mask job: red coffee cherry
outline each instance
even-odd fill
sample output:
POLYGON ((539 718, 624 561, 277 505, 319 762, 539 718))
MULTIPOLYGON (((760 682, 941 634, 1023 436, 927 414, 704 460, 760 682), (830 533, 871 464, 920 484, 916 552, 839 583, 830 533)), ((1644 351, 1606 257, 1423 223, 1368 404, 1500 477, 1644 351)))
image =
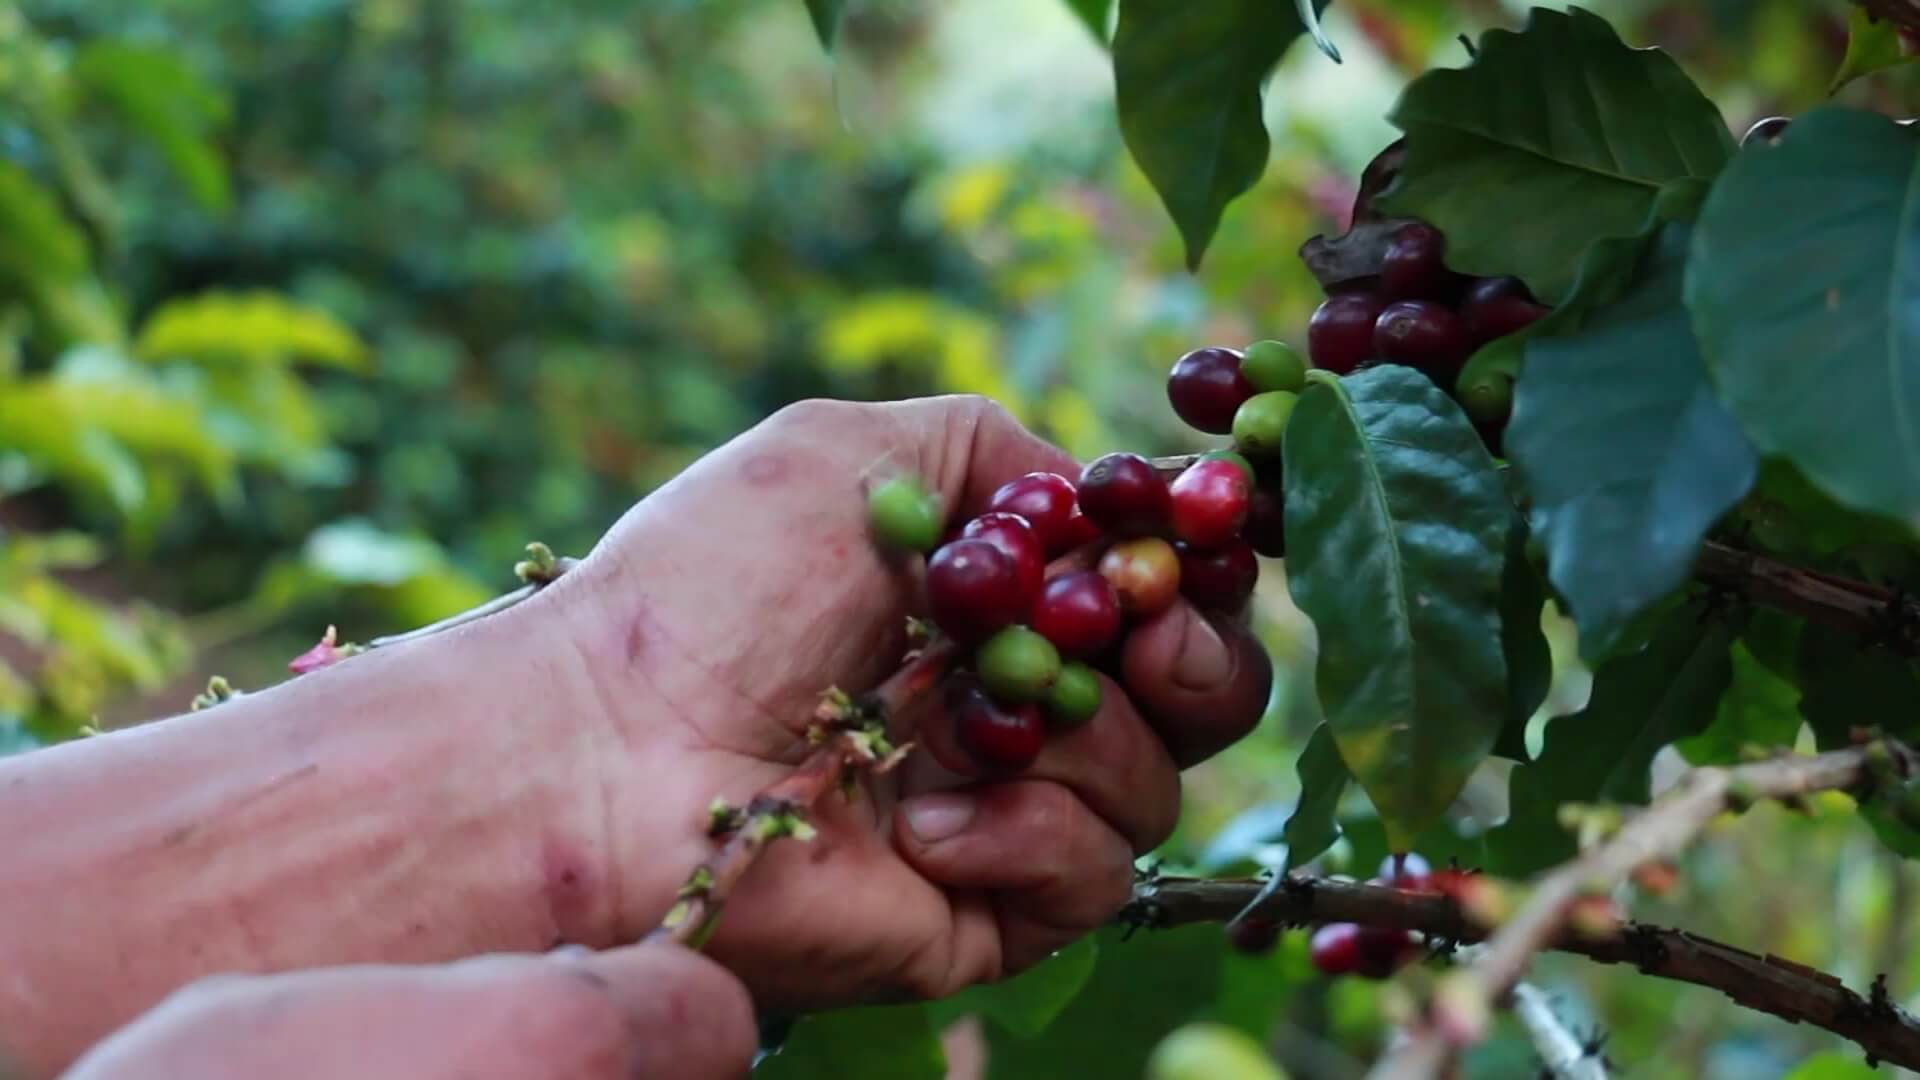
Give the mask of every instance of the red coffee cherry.
POLYGON ((990 512, 975 518, 964 527, 961 538, 986 540, 1013 560, 1022 596, 1037 597, 1043 582, 1046 562, 1041 542, 1036 532, 1024 517, 1013 513, 990 512))
POLYGON ((1185 542, 1201 548, 1218 546, 1233 538, 1246 519, 1252 489, 1247 472, 1230 461, 1212 459, 1195 462, 1175 479, 1170 488, 1172 529, 1175 535, 1185 542))
POLYGON ((1242 528, 1242 536, 1257 554, 1271 558, 1284 557, 1286 549, 1283 499, 1279 491, 1262 487, 1256 488, 1250 498, 1247 519, 1242 528))
POLYGON ((1414 223, 1402 227, 1395 232, 1383 257, 1381 272, 1382 291, 1389 299, 1438 299, 1449 282, 1449 275, 1443 260, 1445 239, 1440 230, 1424 223, 1414 223))
POLYGON ((1545 315, 1550 309, 1518 296, 1498 296, 1463 305, 1460 312, 1460 317, 1472 347, 1519 332, 1545 315))
POLYGON ((1242 355, 1235 350, 1209 347, 1187 353, 1172 366, 1167 383, 1168 398, 1176 414, 1190 426, 1207 433, 1224 434, 1230 432, 1234 413, 1242 402, 1253 395, 1254 389, 1242 373, 1242 355))
POLYGON ((1031 766, 1043 747, 1045 733, 1041 708, 1031 703, 1008 707, 996 702, 979 686, 969 681, 950 683, 946 699, 947 715, 954 722, 957 741, 984 770, 997 773, 1016 772, 1031 766))
POLYGON ((1196 608, 1218 612, 1238 611, 1245 604, 1257 582, 1259 569, 1253 548, 1241 539, 1231 539, 1219 547, 1201 550, 1186 544, 1175 545, 1180 561, 1180 591, 1196 608))
POLYGON ((1388 978, 1419 955, 1412 936, 1405 930, 1382 927, 1361 927, 1357 935, 1356 948, 1358 955, 1357 973, 1369 979, 1383 980, 1388 978))
POLYGON ((1427 859, 1416 852, 1409 852, 1401 856, 1389 855, 1383 860, 1376 880, 1396 888, 1415 891, 1424 891, 1429 888, 1433 871, 1427 859))
POLYGON ((1425 373, 1440 387, 1451 389, 1471 349, 1464 327, 1453 311, 1435 301, 1414 300, 1396 302, 1383 309, 1375 324, 1373 343, 1375 351, 1383 360, 1412 367, 1425 373))
POLYGON ((1150 462, 1136 454, 1116 452, 1098 458, 1083 469, 1078 486, 1078 504, 1088 519, 1106 533, 1119 537, 1154 535, 1166 530, 1171 508, 1171 498, 1167 483, 1150 462))
POLYGON ((1236 922, 1229 923, 1225 929, 1230 946, 1239 952, 1252 955, 1264 954, 1272 949, 1277 942, 1282 927, 1273 920, 1257 916, 1247 916, 1236 922))
POLYGON ((1016 514, 1025 518, 1039 539, 1047 557, 1054 557, 1074 547, 1075 527, 1071 519, 1077 515, 1075 485, 1066 477, 1051 472, 1033 472, 1009 481, 995 491, 988 503, 988 511, 1016 514))
POLYGON ((1018 568, 1013 559, 987 540, 964 538, 940 547, 928 561, 926 583, 930 612, 938 627, 959 642, 977 642, 1018 621, 1026 612, 1031 596, 1023 591, 1018 568))
POLYGON ((1358 971, 1361 964, 1360 927, 1352 923, 1329 923, 1315 930, 1309 941, 1310 959, 1313 965, 1321 974, 1329 976, 1343 976, 1358 971))
POLYGON ((1308 329, 1308 353, 1314 367, 1345 375, 1376 362, 1378 358, 1374 348, 1374 328, 1386 302, 1373 292, 1345 292, 1331 296, 1320 304, 1311 316, 1308 329))
POLYGON ((1116 637, 1121 625, 1120 600, 1112 585, 1100 573, 1088 570, 1062 574, 1046 581, 1029 621, 1032 629, 1051 641, 1063 656, 1084 658, 1096 655, 1116 637))

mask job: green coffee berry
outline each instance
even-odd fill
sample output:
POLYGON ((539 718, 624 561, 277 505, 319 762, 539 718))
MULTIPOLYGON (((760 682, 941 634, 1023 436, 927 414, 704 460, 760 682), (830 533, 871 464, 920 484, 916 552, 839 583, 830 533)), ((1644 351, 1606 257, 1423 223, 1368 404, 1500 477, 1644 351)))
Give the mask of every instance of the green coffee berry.
POLYGON ((1014 626, 1001 630, 981 645, 976 655, 978 673, 992 695, 1000 701, 1014 703, 1045 701, 1061 670, 1061 659, 1055 646, 1044 637, 1024 626, 1014 626))
POLYGON ((1281 453, 1286 426, 1297 401, 1295 393, 1283 391, 1271 391, 1255 395, 1240 406, 1233 420, 1234 447, 1250 458, 1277 457, 1281 453))
POLYGON ((1263 340, 1248 346, 1243 355, 1242 374, 1257 392, 1283 391, 1297 393, 1304 388, 1307 365, 1299 353, 1285 343, 1273 340, 1263 340))
POLYGON ((870 529, 877 540, 887 547, 918 552, 929 551, 938 545, 944 522, 938 498, 927 492, 915 476, 903 475, 890 478, 873 487, 868 494, 867 510, 870 529))
POLYGON ((1067 730, 1078 728, 1094 716, 1101 704, 1101 684, 1093 669, 1083 663, 1068 663, 1060 669, 1047 700, 1047 717, 1054 727, 1067 730))

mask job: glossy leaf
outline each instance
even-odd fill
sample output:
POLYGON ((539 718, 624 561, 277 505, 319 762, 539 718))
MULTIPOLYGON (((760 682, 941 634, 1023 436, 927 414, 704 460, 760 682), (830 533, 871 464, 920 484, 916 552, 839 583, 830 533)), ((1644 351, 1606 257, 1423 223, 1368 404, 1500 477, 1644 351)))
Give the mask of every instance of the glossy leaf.
POLYGON ((908 1005, 838 1010, 804 1017, 795 1023, 777 1052, 765 1058, 753 1071, 754 1077, 772 1080, 812 1080, 829 1076, 847 1080, 942 1080, 947 1076, 946 1059, 925 1006, 908 1005))
POLYGON ((1288 581, 1295 603, 1315 622, 1319 643, 1316 685, 1326 721, 1344 762, 1371 798, 1394 842, 1408 841, 1438 819, 1491 748, 1503 721, 1507 688, 1499 608, 1511 503, 1483 443, 1457 405, 1423 375, 1407 367, 1385 364, 1340 380, 1315 372, 1285 433, 1288 581))
POLYGON ((1386 213, 1424 218, 1447 233, 1449 265, 1474 274, 1518 274, 1544 299, 1557 301, 1568 293, 1586 247, 1599 238, 1637 233, 1667 185, 1713 178, 1735 145, 1718 111, 1664 52, 1626 47, 1603 19, 1578 9, 1562 12, 1535 8, 1522 31, 1492 30, 1483 36, 1476 59, 1465 68, 1433 70, 1410 84, 1389 118, 1406 134, 1407 154, 1398 180, 1381 201, 1386 213))
POLYGON ((1044 1032, 1081 991, 1097 966, 1099 947, 1092 937, 1079 940, 1021 974, 1000 982, 971 987, 927 1006, 937 1028, 963 1016, 978 1014, 991 1020, 1011 1033, 1028 1039, 1044 1032))
POLYGON ((1267 163, 1270 142, 1262 118, 1262 84, 1268 73, 1304 28, 1288 0, 1222 0, 1198 5, 1182 0, 1126 0, 1121 5, 1112 47, 1119 121, 1126 146, 1159 195, 1184 239, 1188 268, 1197 268, 1227 204, 1257 182, 1267 163))
POLYGON ((1713 722, 1700 734, 1676 743, 1677 749, 1694 765, 1729 764, 1741 762, 1745 748, 1774 749, 1793 746, 1801 727, 1799 687, 1763 666, 1743 642, 1735 642, 1731 650, 1732 679, 1717 707, 1713 722))
POLYGON ((1844 57, 1828 88, 1828 93, 1832 94, 1851 81, 1886 69, 1913 62, 1917 57, 1904 55, 1894 23, 1871 14, 1865 6, 1854 5, 1850 8, 1848 24, 1848 43, 1844 57))
POLYGON ((1663 746, 1694 733, 1709 721, 1733 674, 1728 650, 1735 632, 1725 618, 1704 614, 1697 603, 1672 606, 1659 618, 1645 646, 1613 657, 1596 670, 1589 704, 1581 712, 1549 722, 1539 759, 1515 769, 1511 782, 1509 820, 1487 836, 1492 871, 1508 875, 1527 875, 1564 860, 1575 852, 1575 838, 1558 822, 1557 809, 1565 801, 1645 803, 1649 796, 1651 761, 1663 746))
POLYGON ((1687 275, 1687 299, 1711 374, 1726 404, 1762 453, 1787 458, 1816 485, 1844 505, 1920 525, 1920 135, 1876 114, 1828 106, 1796 120, 1775 146, 1751 146, 1736 158, 1704 204, 1687 275))
POLYGON ((1322 854, 1341 836, 1337 819, 1339 805, 1351 778, 1327 725, 1323 724, 1315 729, 1301 753, 1296 765, 1301 791, 1293 812, 1287 821, 1282 834, 1287 844, 1286 869, 1291 870, 1322 854))
POLYGON ((1553 657, 1540 621, 1548 598, 1545 582, 1527 555, 1530 533, 1524 517, 1515 513, 1510 524, 1504 558, 1500 607, 1502 648, 1507 671, 1507 693, 1504 720, 1492 753, 1519 761, 1527 761, 1526 730, 1550 689, 1553 677, 1553 657))
POLYGON ((1111 15, 1115 0, 1065 0, 1068 7, 1101 45, 1107 44, 1111 15))
POLYGON ((1592 313, 1578 332, 1530 342, 1505 445, 1532 501, 1533 522, 1547 553, 1549 577, 1580 629, 1581 653, 1592 661, 1606 656, 1628 622, 1685 582, 1706 532, 1752 485, 1759 465, 1754 450, 1713 395, 1680 297, 1689 235, 1684 225, 1668 225, 1643 254, 1636 283, 1613 303, 1592 313))

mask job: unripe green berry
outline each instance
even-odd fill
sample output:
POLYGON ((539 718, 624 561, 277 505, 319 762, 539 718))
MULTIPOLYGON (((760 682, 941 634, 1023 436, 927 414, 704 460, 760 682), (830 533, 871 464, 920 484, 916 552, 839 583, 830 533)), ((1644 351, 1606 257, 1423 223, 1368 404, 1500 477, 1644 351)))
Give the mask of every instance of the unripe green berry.
POLYGON ((1146 1066, 1146 1080, 1286 1080, 1287 1075, 1272 1059, 1258 1041, 1238 1030, 1216 1022, 1203 1021, 1190 1023, 1170 1033, 1153 1049, 1146 1066))
POLYGON ((1243 376, 1257 392, 1283 391, 1297 393, 1304 388, 1307 365, 1298 352, 1283 342, 1272 340, 1264 340, 1248 346, 1244 353, 1241 368, 1243 376))
POLYGON ((1227 461, 1241 468, 1247 478, 1249 484, 1253 484, 1257 478, 1253 464, 1243 455, 1236 451, 1228 449, 1219 449, 1202 453, 1197 460, 1222 460, 1227 461))
POLYGON ((929 551, 939 544, 944 522, 938 498, 925 490, 918 479, 910 475, 899 475, 882 482, 869 490, 867 508, 870 530, 880 543, 891 548, 921 552, 929 551))
POLYGON ((1492 372, 1478 375, 1471 383, 1464 381, 1457 387, 1460 402, 1465 412, 1476 421, 1496 423, 1507 419, 1511 413, 1513 400, 1513 380, 1501 373, 1492 372))
POLYGON ((1297 394, 1284 391, 1272 391, 1254 395, 1240 406, 1233 420, 1234 447, 1251 458, 1276 457, 1281 453, 1285 429, 1297 400, 1297 394))
POLYGON ((981 645, 976 655, 978 673, 992 695, 1000 701, 1013 703, 1036 702, 1045 700, 1061 671, 1061 659, 1055 646, 1044 637, 1024 626, 1013 626, 1000 631, 981 645))
POLYGON ((1061 668, 1054 682, 1047 701, 1048 718, 1055 727, 1068 730, 1080 727, 1094 716, 1101 704, 1101 684, 1093 669, 1083 663, 1068 663, 1061 668))

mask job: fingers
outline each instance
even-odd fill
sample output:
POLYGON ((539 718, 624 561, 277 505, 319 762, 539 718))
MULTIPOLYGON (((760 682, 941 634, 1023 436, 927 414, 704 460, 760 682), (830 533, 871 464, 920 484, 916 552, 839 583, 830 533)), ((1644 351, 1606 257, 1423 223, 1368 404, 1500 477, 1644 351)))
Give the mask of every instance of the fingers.
POLYGON ((745 988, 710 961, 675 947, 641 946, 593 956, 489 957, 438 967, 345 967, 273 976, 214 979, 187 988, 86 1056, 70 1075, 79 1080, 116 1080, 144 1076, 320 1078, 342 1076, 419 1078, 618 1080, 639 1076, 742 1077, 748 1068, 756 1036, 745 988))
POLYGON ((1005 482, 1030 472, 1055 472, 1072 479, 1078 475, 1079 465, 1070 455, 1028 431, 1003 408, 986 397, 953 395, 886 404, 884 408, 922 445, 923 477, 938 490, 952 509, 948 521, 958 523, 983 511, 992 494, 1005 482))
POLYGON ((1267 708, 1272 684, 1272 666, 1265 649, 1248 629, 1236 622, 1202 616, 1183 601, 1133 628, 1123 646, 1120 669, 1124 686, 1140 711, 1156 729, 1175 760, 1183 768, 1208 758, 1251 731, 1267 708))
POLYGON ((990 894, 999 925, 1002 975, 1021 970, 1111 919, 1131 895, 1133 849, 1125 839, 1060 783, 1026 779, 976 788, 921 795, 901 803, 895 824, 896 848, 922 875, 953 890, 985 890, 990 894))

